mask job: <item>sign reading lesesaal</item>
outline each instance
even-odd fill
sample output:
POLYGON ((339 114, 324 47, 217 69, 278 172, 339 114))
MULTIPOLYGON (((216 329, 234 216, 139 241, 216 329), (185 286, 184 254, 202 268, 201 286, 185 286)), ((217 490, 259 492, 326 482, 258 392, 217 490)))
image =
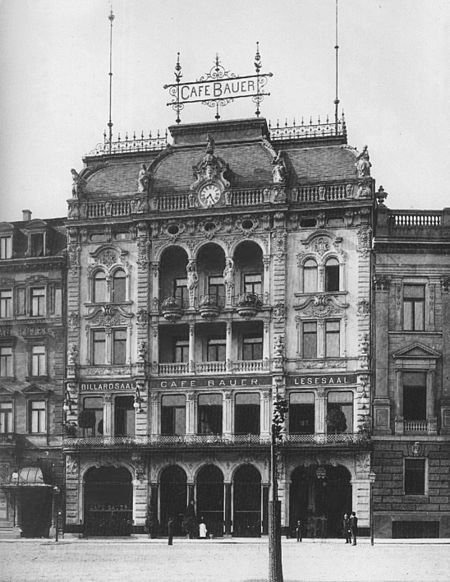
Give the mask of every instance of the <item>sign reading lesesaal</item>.
POLYGON ((324 375, 310 375, 288 376, 286 382, 288 386, 342 386, 355 384, 357 382, 357 378, 356 374, 328 374, 324 375))

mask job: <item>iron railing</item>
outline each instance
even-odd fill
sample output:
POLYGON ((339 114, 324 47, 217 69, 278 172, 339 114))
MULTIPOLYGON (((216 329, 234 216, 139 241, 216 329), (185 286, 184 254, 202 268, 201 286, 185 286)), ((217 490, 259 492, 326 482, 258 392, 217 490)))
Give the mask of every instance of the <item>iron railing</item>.
POLYGON ((119 133, 116 140, 109 141, 105 132, 103 143, 99 143, 87 156, 95 156, 115 154, 122 154, 136 152, 141 152, 160 151, 167 147, 168 142, 167 139, 167 129, 162 136, 158 130, 156 137, 153 137, 151 131, 146 138, 142 132, 140 137, 134 133, 132 138, 128 138, 128 132, 122 140, 119 133))

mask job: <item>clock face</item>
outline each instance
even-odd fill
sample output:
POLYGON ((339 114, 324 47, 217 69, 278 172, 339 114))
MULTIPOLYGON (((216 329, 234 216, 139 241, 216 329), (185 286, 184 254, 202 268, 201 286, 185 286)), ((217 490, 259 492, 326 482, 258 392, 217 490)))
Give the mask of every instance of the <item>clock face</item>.
POLYGON ((220 189, 217 185, 213 184, 208 184, 201 189, 199 193, 199 201, 202 206, 207 207, 211 207, 219 201, 221 193, 220 189))

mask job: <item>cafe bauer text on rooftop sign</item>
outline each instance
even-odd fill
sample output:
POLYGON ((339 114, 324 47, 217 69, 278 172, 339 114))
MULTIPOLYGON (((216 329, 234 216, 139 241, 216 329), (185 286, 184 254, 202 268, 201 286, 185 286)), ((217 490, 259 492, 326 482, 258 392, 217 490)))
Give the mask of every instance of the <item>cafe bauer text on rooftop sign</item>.
POLYGON ((172 101, 166 104, 174 109, 177 115, 176 122, 180 123, 180 112, 187 103, 200 103, 215 108, 215 119, 220 120, 219 108, 224 106, 238 98, 251 98, 256 105, 255 115, 260 116, 260 104, 264 97, 271 94, 264 91, 268 77, 272 77, 272 73, 261 73, 261 59, 258 42, 254 65, 256 73, 252 75, 239 76, 226 70, 221 64, 217 54, 215 63, 209 72, 203 75, 196 81, 183 83, 179 52, 175 69, 175 84, 164 85, 172 97, 172 101))

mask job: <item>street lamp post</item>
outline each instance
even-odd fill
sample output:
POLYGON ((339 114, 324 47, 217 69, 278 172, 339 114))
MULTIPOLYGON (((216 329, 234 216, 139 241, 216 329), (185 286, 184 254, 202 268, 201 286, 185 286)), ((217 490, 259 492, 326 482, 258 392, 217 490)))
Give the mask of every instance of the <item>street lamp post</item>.
POLYGON ((372 471, 371 470, 369 474, 370 492, 370 537, 372 547, 374 544, 374 534, 373 513, 373 486, 375 482, 376 478, 376 474, 372 471))
POLYGON ((58 526, 58 498, 60 491, 59 487, 55 485, 52 489, 52 528, 54 527, 55 542, 58 542, 58 533, 59 535, 58 526))
POLYGON ((269 506, 269 582, 283 582, 282 561, 281 530, 281 519, 280 502, 278 498, 277 452, 277 442, 282 441, 285 417, 287 413, 287 402, 278 392, 278 387, 277 385, 273 403, 271 431, 271 492, 269 506))

